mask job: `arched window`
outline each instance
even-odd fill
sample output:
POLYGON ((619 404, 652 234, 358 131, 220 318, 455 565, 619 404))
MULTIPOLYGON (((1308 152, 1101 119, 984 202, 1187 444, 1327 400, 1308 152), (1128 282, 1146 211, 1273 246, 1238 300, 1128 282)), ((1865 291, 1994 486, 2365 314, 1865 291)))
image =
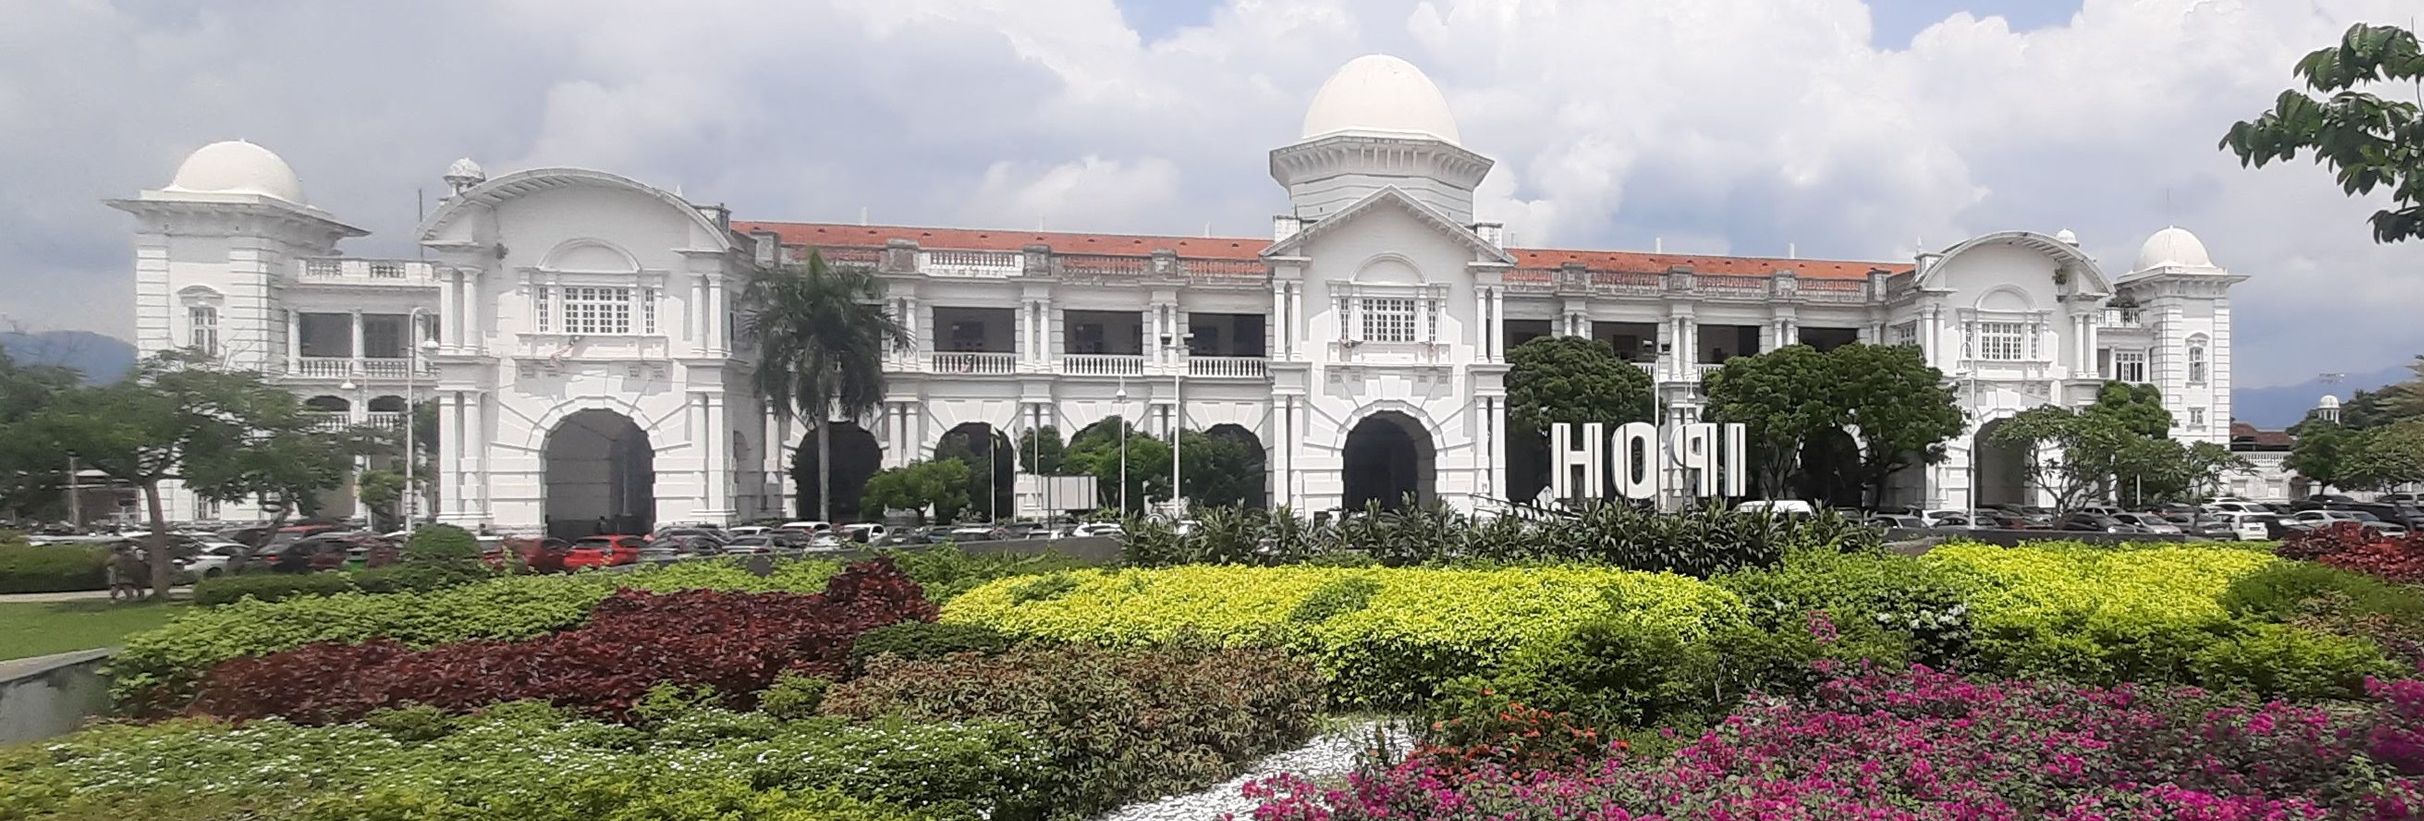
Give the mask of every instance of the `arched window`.
POLYGON ((2201 334, 2189 338, 2187 353, 2187 382, 2191 384, 2204 384, 2207 380, 2208 365, 2207 360, 2207 338, 2201 334))
POLYGON ((217 357, 219 353, 218 314, 216 307, 206 305, 189 306, 189 347, 207 357, 217 357))

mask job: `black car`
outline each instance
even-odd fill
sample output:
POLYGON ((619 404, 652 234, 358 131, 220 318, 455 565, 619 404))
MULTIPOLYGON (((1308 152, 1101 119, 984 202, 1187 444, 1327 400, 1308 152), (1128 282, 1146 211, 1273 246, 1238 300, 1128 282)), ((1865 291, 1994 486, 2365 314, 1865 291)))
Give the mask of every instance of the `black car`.
POLYGON ((2120 533, 2139 532, 2140 528, 2135 525, 2126 523, 2107 515, 2085 512, 2074 512, 2062 518, 2056 529, 2065 531, 2084 532, 2115 532, 2120 533))

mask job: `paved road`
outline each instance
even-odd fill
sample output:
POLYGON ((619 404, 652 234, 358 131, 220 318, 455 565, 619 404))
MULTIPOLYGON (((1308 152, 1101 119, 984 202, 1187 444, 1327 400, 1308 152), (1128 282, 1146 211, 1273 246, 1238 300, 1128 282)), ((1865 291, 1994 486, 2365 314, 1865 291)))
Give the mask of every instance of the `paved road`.
MULTIPOLYGON (((36 593, 0 594, 0 603, 33 603, 99 600, 105 601, 109 598, 108 591, 75 591, 71 592, 36 593)), ((182 599, 189 598, 191 594, 191 587, 179 587, 171 589, 170 599, 182 599)))

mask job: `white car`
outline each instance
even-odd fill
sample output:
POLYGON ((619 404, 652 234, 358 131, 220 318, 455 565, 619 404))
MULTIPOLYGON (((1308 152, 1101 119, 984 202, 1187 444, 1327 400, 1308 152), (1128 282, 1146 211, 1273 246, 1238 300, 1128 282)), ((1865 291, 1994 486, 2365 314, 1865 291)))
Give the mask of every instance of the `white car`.
POLYGON ((2122 522, 2138 526, 2145 532, 2155 534, 2179 534, 2183 532, 2179 526, 2154 514, 2140 513, 2115 513, 2112 518, 2122 522))
POLYGON ((731 537, 736 538, 747 536, 757 536, 766 533, 770 528, 764 526, 750 525, 731 527, 726 531, 731 537))
POLYGON ((198 578, 212 578, 232 571, 232 562, 248 554, 250 550, 248 546, 238 543, 219 541, 207 541, 199 544, 195 555, 180 562, 183 570, 198 578))
POLYGON ((2218 500, 2206 506, 2206 510, 2217 513, 2252 514, 2268 514, 2272 512, 2269 508, 2263 505, 2251 502, 2236 500, 2218 500))
POLYGON ((1746 501, 1737 505, 1735 509, 1737 513, 1748 513, 1763 512, 1778 515, 1808 515, 1814 513, 1814 506, 1809 501, 1788 499, 1786 500, 1760 500, 1746 501))
POLYGON ((841 537, 847 540, 864 544, 873 544, 887 537, 889 532, 885 525, 878 523, 859 523, 842 526, 840 533, 841 537))
POLYGON ((825 533, 833 530, 830 522, 814 520, 791 521, 781 525, 775 529, 788 530, 809 533, 825 533))
POLYGON ((2271 538, 2269 528, 2265 522, 2269 515, 2241 512, 2219 512, 2210 515, 2226 523, 2236 539, 2247 541, 2259 541, 2271 538))
POLYGON ((1119 523, 1111 522, 1081 524, 1074 526, 1067 534, 1072 537, 1117 537, 1124 536, 1124 527, 1119 523))

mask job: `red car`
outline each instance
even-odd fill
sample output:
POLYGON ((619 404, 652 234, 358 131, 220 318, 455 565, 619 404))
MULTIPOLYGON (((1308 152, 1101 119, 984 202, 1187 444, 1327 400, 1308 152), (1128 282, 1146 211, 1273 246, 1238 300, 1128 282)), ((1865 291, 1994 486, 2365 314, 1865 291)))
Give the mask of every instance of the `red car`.
POLYGON ((645 537, 625 535, 598 535, 577 539, 566 553, 563 562, 565 568, 569 570, 630 564, 638 560, 640 550, 646 543, 645 537))

